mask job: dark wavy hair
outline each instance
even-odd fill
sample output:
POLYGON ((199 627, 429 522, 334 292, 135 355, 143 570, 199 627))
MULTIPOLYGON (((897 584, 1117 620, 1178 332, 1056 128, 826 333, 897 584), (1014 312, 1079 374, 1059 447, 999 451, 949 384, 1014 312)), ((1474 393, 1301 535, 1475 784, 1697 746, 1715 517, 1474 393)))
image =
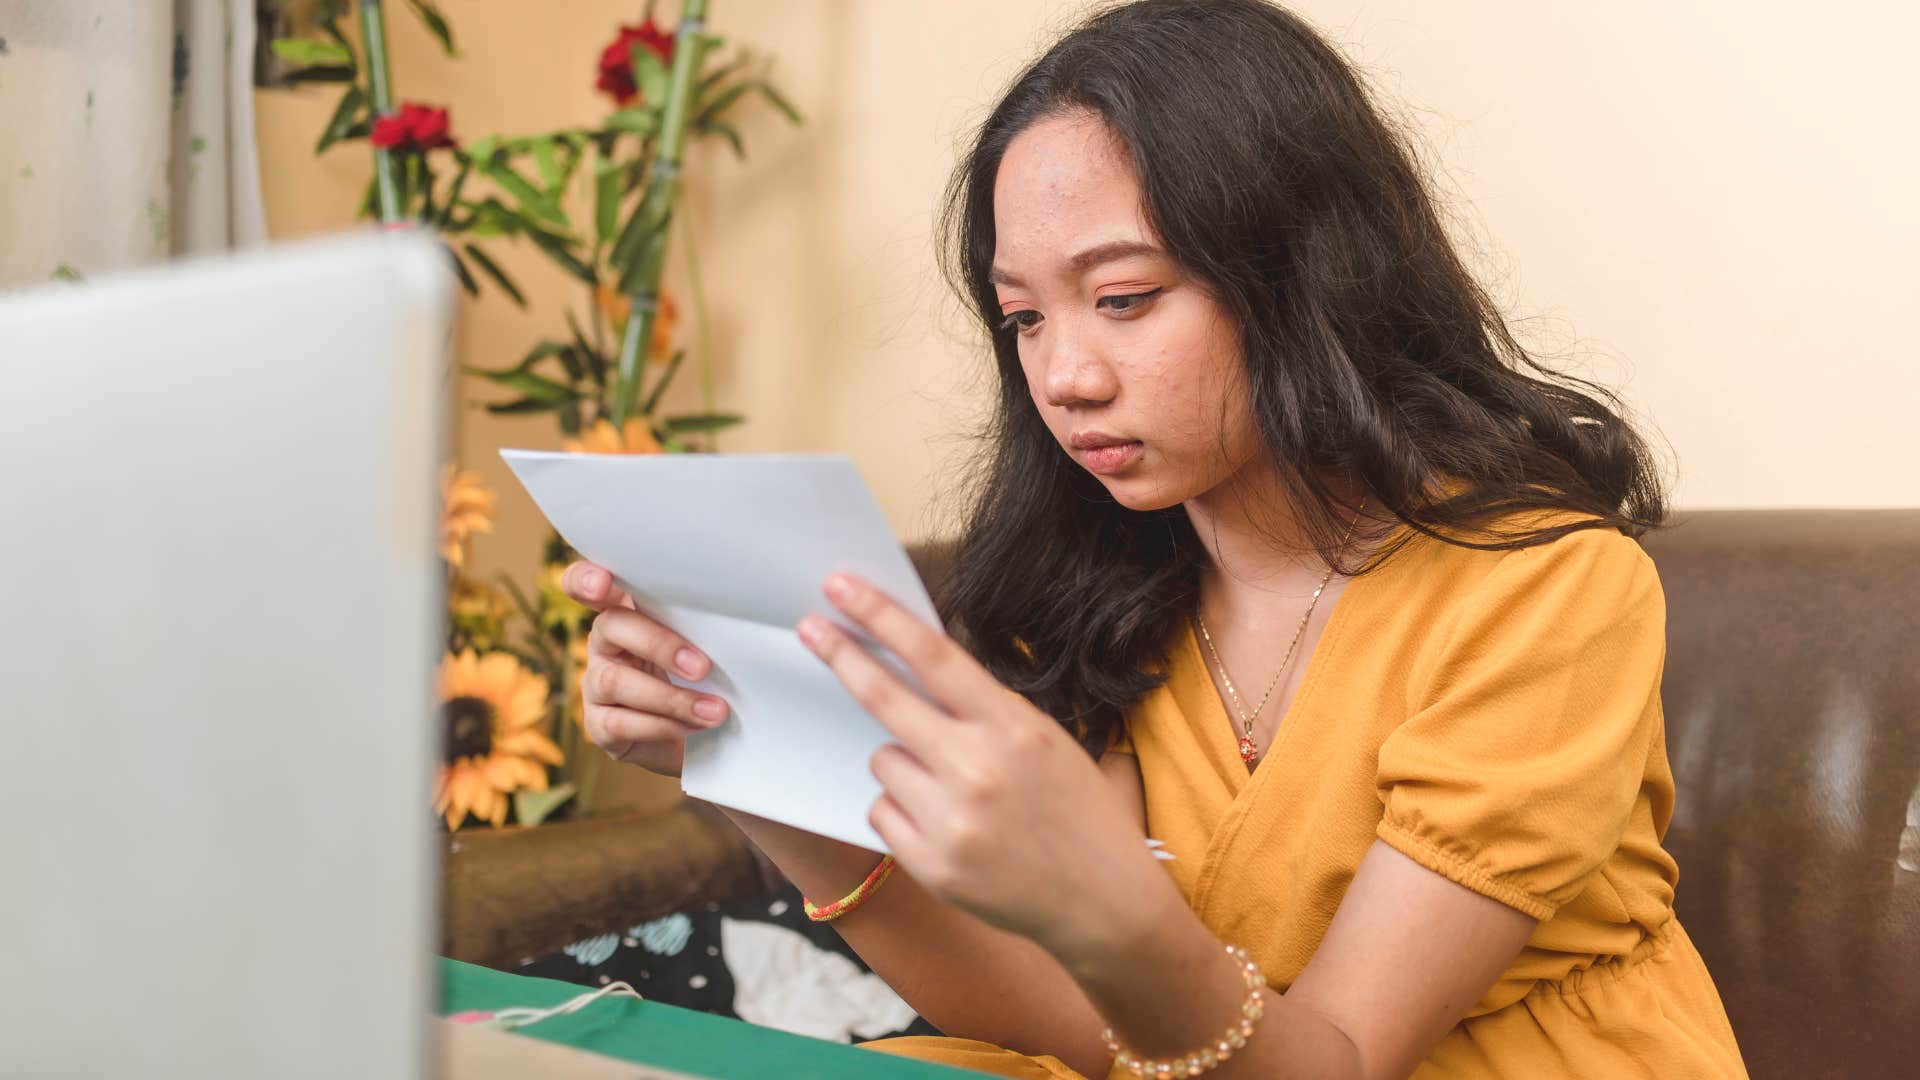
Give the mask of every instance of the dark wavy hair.
POLYGON ((993 185, 1008 143, 1038 120, 1075 108, 1095 111, 1129 148, 1151 224, 1169 255, 1236 320, 1254 422, 1288 499, 1292 530, 1330 564, 1351 573, 1378 567, 1415 533, 1478 548, 1515 548, 1545 543, 1577 529, 1611 527, 1635 537, 1664 519, 1664 497, 1651 454, 1606 389, 1549 371, 1523 348, 1450 243, 1405 135, 1375 107, 1354 68, 1303 20, 1262 0, 1140 0, 1095 13, 1020 74, 979 130, 947 189, 941 254, 954 286, 991 335, 999 395, 983 438, 988 449, 940 602, 952 630, 989 669, 1098 749, 1119 730, 1122 710, 1163 679, 1159 662, 1195 602, 1206 553, 1181 506, 1145 513, 1122 507, 1058 445, 1031 401, 1011 331, 1003 331, 989 271, 996 250, 993 185), (1387 546, 1360 567, 1345 542, 1357 489, 1387 546))

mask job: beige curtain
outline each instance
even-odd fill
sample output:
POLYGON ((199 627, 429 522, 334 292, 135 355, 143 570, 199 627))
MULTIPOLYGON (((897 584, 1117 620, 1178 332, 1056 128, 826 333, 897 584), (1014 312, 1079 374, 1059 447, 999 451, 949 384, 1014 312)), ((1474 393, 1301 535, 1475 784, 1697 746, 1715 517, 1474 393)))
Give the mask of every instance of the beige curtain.
POLYGON ((251 103, 255 24, 254 0, 0 0, 0 288, 160 261, 174 255, 262 243, 265 235, 251 103))

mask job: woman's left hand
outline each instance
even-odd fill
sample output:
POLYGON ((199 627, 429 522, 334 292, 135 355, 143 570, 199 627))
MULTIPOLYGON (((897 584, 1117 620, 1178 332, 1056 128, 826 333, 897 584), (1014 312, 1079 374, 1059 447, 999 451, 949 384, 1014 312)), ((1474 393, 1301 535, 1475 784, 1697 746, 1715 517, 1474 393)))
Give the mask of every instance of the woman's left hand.
POLYGON ((1116 793, 1087 754, 1056 721, 999 682, 953 639, 852 574, 829 576, 824 591, 836 608, 902 661, 932 698, 923 698, 852 636, 826 618, 808 615, 797 628, 804 643, 827 663, 850 693, 899 740, 876 751, 870 765, 884 789, 868 818, 908 874, 938 897, 1006 930, 1028 937, 1063 959, 1080 950, 1106 950, 1131 931, 1143 900, 1172 888, 1116 793))

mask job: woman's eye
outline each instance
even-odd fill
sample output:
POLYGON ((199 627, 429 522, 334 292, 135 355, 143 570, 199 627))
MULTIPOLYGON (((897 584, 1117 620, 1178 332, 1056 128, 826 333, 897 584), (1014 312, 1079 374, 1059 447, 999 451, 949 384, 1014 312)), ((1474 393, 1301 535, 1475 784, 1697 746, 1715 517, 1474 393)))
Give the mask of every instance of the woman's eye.
POLYGON ((1000 325, 1000 330, 1015 330, 1021 333, 1028 333, 1038 326, 1040 319, 1040 313, 1032 309, 1021 309, 1008 314, 1000 325))
POLYGON ((1096 306, 1105 306, 1107 310, 1116 314, 1129 314, 1142 310, 1162 289, 1156 288, 1145 292, 1104 296, 1098 300, 1096 306))

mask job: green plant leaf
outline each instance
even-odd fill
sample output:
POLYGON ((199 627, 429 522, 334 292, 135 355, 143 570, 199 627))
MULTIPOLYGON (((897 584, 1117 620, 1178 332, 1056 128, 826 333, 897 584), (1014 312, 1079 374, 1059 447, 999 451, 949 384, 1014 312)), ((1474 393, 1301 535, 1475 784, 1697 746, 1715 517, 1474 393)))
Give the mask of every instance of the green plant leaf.
POLYGON ((653 219, 654 201, 644 194, 631 212, 615 243, 609 258, 612 265, 621 270, 623 281, 636 262, 636 257, 644 245, 666 222, 653 219))
POLYGON ((666 367, 645 400, 640 411, 644 415, 651 415, 659 403, 669 385, 681 367, 686 357, 686 350, 676 350, 666 367))
POLYGON ((336 65, 325 65, 301 68, 288 73, 284 80, 291 85, 310 83, 349 83, 354 81, 357 73, 355 67, 336 65))
POLYGON ((377 176, 369 179, 363 192, 363 196, 356 214, 356 218, 365 218, 374 215, 377 204, 377 176))
POLYGON ((770 84, 764 80, 752 80, 749 85, 785 116, 789 121, 797 126, 804 123, 801 115, 791 102, 770 84))
POLYGON ((562 228, 570 228, 570 223, 558 204, 544 192, 534 186, 509 165, 485 165, 486 175, 518 200, 523 210, 535 217, 549 222, 562 228))
POLYGON ((565 402, 521 399, 512 402, 491 404, 485 406, 486 411, 495 415, 519 415, 553 411, 561 407, 565 402))
POLYGON ((478 296, 479 292, 478 284, 464 261, 456 250, 449 246, 447 249, 452 258, 456 273, 465 291, 471 296, 478 296))
POLYGON ((668 433, 675 434, 698 432, 716 431, 742 423, 745 418, 736 414, 716 413, 710 414, 687 415, 665 418, 664 425, 668 433))
POLYGON ((525 308, 527 302, 521 291, 508 275, 487 255, 474 243, 466 243, 463 248, 479 267, 520 307, 525 308))
POLYGON ((316 155, 323 152, 336 142, 348 136, 360 118, 360 114, 367 104, 366 96, 358 83, 348 87, 322 133, 314 149, 316 155))
POLYGON ((550 194, 563 183, 563 173, 557 154, 556 141, 550 137, 534 139, 529 148, 541 178, 542 187, 550 194))
POLYGON ((351 67, 354 59, 350 51, 339 42, 306 38, 280 38, 271 41, 270 46, 275 55, 289 62, 308 66, 323 65, 338 65, 351 67))
POLYGON ((448 228, 453 210, 459 205, 459 200, 472 167, 472 159, 463 154, 459 158, 459 168, 449 186, 445 202, 439 217, 439 226, 443 232, 450 231, 448 228))
POLYGON ((571 243, 568 238, 533 227, 526 234, 545 254, 562 268, 589 286, 595 286, 598 282, 594 270, 571 251, 571 243))
POLYGON ((554 354, 559 360, 569 379, 570 384, 578 384, 585 376, 584 365, 575 348, 567 345, 554 354))
POLYGON ((572 783, 564 783, 550 787, 546 792, 536 792, 525 789, 514 793, 515 814, 517 823, 523 826, 537 826, 575 795, 576 789, 572 783))
POLYGON ((469 144, 467 155, 484 172, 491 167, 499 142, 498 136, 486 135, 469 144))
POLYGON ((669 83, 669 74, 657 55, 644 44, 637 42, 631 46, 630 53, 632 58, 635 84, 639 91, 641 100, 657 107, 665 104, 669 83))
POLYGON ((508 369, 503 371, 466 367, 465 371, 469 374, 484 378, 503 386, 520 392, 526 400, 556 406, 576 396, 568 386, 520 368, 508 369))
POLYGON ((598 242, 604 243, 611 239, 618 224, 618 214, 623 195, 622 167, 616 163, 602 160, 597 162, 595 168, 595 228, 598 242))
POLYGON ((583 425, 583 419, 580 400, 576 400, 567 403, 560 408, 558 419, 563 434, 572 437, 578 437, 583 425))
POLYGON ((430 0, 408 0, 409 6, 425 25, 429 31, 440 43, 447 56, 456 58, 460 55, 454 44, 450 28, 445 18, 430 0))
POLYGON ((575 347, 585 358, 591 376, 596 384, 604 388, 606 381, 607 365, 604 357, 595 349, 581 329, 572 311, 569 307, 565 312, 565 318, 572 333, 575 347))
POLYGON ((539 361, 548 357, 558 355, 569 348, 568 344, 550 339, 543 339, 527 352, 517 366, 503 371, 530 371, 539 361))
POLYGON ((609 115, 605 120, 604 127, 609 130, 635 133, 643 135, 651 135, 658 130, 661 122, 658 110, 642 105, 622 109, 609 115))
MULTIPOLYGON (((700 80, 695 97, 696 102, 704 101, 718 85, 745 67, 749 58, 743 54, 706 74, 700 80)), ((711 45, 704 55, 714 55, 711 45)))
POLYGON ((742 138, 738 131, 731 125, 723 122, 713 121, 702 126, 703 133, 720 135, 726 139, 740 160, 745 160, 747 156, 742 138))
POLYGON ((696 126, 705 126, 720 118, 725 112, 730 107, 752 88, 752 83, 742 81, 727 87, 720 91, 713 99, 702 106, 696 115, 694 122, 696 126))

